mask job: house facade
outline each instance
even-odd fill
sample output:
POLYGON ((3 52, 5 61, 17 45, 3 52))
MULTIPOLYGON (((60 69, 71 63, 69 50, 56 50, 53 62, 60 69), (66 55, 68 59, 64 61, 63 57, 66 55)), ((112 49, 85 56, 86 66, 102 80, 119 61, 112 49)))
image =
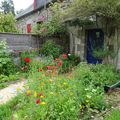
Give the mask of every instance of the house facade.
POLYGON ((50 18, 51 20, 50 11, 48 7, 51 1, 52 3, 52 0, 34 0, 33 4, 31 5, 26 9, 16 16, 17 26, 19 32, 22 33, 31 33, 32 29, 32 27, 38 23, 40 23, 44 21, 48 21, 50 18))

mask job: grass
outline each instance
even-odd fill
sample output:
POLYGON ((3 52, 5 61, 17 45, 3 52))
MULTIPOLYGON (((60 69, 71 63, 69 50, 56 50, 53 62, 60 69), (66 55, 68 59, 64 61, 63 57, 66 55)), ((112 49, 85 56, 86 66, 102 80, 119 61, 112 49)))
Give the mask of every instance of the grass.
POLYGON ((1 105, 0 106, 0 120, 8 120, 12 119, 12 114, 17 108, 18 103, 22 102, 21 101, 21 99, 22 95, 20 94, 5 104, 1 105))
POLYGON ((120 109, 116 110, 113 110, 111 114, 106 116, 105 119, 106 120, 120 120, 120 109))

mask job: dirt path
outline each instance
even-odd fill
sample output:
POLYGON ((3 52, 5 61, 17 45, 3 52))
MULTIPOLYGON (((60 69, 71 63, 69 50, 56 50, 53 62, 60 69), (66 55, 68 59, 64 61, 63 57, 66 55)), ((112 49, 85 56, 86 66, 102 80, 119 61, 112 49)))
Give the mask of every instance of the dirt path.
POLYGON ((17 82, 9 85, 9 86, 5 88, 0 90, 0 104, 6 103, 6 102, 10 100, 18 94, 18 92, 21 92, 25 90, 24 88, 25 82, 26 81, 20 81, 22 82, 17 82))

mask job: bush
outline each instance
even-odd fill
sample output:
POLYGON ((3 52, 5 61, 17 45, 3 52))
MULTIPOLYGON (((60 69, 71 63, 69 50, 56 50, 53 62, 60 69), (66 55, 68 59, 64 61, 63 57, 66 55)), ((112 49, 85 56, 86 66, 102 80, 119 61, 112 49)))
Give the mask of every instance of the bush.
POLYGON ((46 56, 51 56, 49 55, 53 56, 54 59, 59 56, 62 51, 62 47, 58 45, 53 41, 51 40, 49 40, 45 42, 42 47, 42 51, 41 49, 42 54, 44 54, 46 56))
POLYGON ((76 66, 80 63, 80 56, 76 56, 73 54, 62 54, 60 57, 61 61, 62 59, 62 64, 60 72, 62 73, 66 73, 69 72, 76 66))
POLYGON ((11 74, 15 72, 15 65, 13 64, 13 60, 9 50, 6 42, 4 40, 0 42, 0 74, 4 74, 7 75, 11 74))

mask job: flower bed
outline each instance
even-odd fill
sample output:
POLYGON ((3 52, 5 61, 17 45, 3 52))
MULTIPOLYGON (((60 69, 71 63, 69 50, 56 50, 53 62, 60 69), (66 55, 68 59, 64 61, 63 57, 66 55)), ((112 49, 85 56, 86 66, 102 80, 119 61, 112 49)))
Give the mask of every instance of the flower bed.
MULTIPOLYGON (((54 74, 55 70, 60 70, 52 67, 54 66, 48 66, 48 64, 44 70, 43 67, 44 69, 43 61, 32 61, 31 59, 30 65, 29 76, 28 81, 29 79, 27 86, 25 86, 26 91, 25 92, 19 100, 14 106, 10 108, 14 117, 15 120, 19 119, 32 120, 40 120, 38 119, 47 120, 61 119, 65 120, 70 119, 79 120, 80 118, 85 119, 90 119, 92 115, 99 113, 107 108, 107 106, 104 100, 104 93, 103 88, 104 84, 111 84, 116 82, 119 77, 119 75, 115 72, 113 67, 109 65, 108 66, 102 65, 87 65, 86 63, 82 63, 79 65, 69 73, 65 74, 54 74), (98 112, 94 113, 94 111, 98 112)), ((6 112, 4 113, 3 113, 1 117, 5 118, 11 118, 7 116, 6 112)))

